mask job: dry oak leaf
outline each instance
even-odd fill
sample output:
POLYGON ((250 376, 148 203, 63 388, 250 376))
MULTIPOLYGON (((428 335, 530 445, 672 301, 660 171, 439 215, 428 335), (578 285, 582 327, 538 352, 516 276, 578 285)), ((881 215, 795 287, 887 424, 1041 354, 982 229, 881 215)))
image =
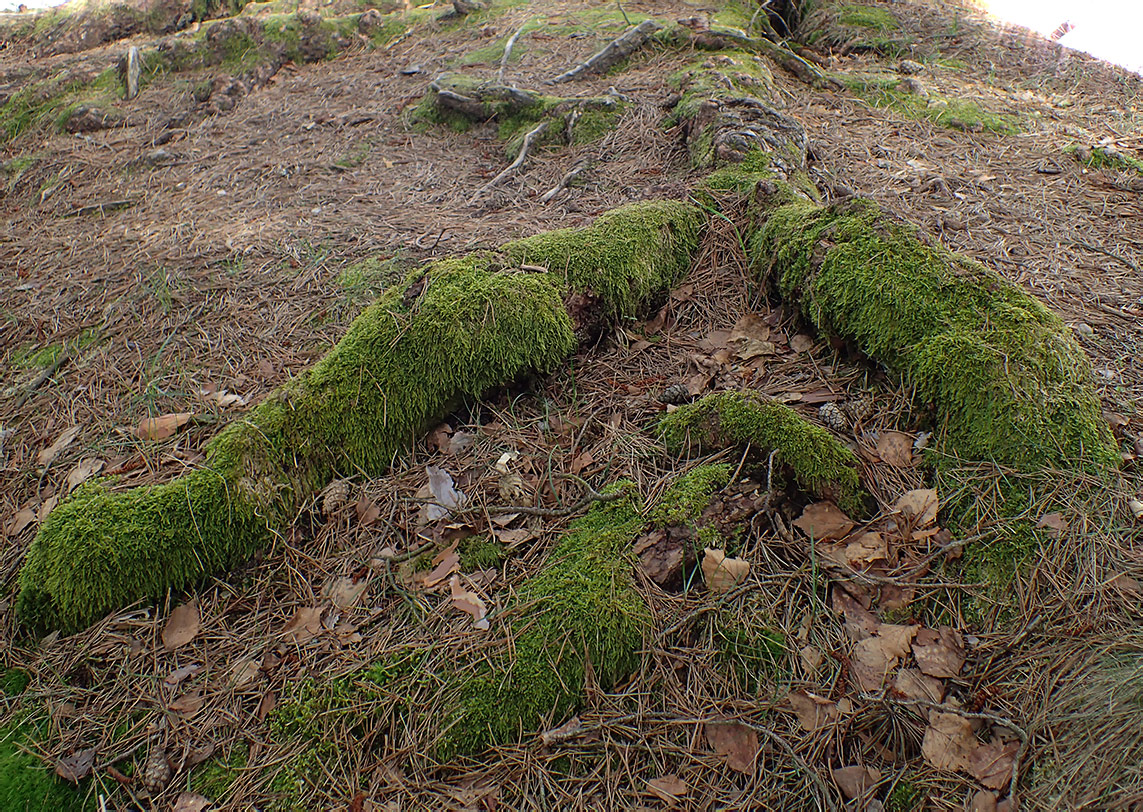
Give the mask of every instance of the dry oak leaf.
POLYGON ((750 563, 742 559, 726 557, 724 551, 708 547, 704 552, 702 567, 705 583, 712 592, 723 593, 728 591, 744 581, 750 572, 750 563))
POLYGON ((884 684, 884 680, 897 664, 897 658, 889 655, 885 650, 882 640, 875 637, 870 637, 856 642, 850 662, 851 673, 861 690, 867 692, 878 692, 884 684))
POLYGON ((443 550, 433 558, 433 569, 423 577, 422 582, 425 588, 431 588, 444 581, 459 570, 460 559, 457 550, 458 541, 443 550))
POLYGON ((299 607, 281 634, 296 644, 304 644, 322 632, 322 619, 323 609, 319 607, 299 607))
POLYGON ((922 743, 922 754, 928 762, 938 769, 951 772, 967 771, 969 767, 969 756, 980 746, 974 734, 971 722, 958 714, 935 711, 930 715, 929 726, 925 732, 922 743))
POLYGON ((900 497, 892 508, 893 512, 901 514, 911 520, 913 528, 920 528, 933 524, 936 520, 939 508, 939 499, 935 489, 915 489, 907 492, 900 497))
POLYGON ((37 509, 30 507, 26 507, 19 510, 5 523, 4 530, 5 534, 9 536, 15 536, 19 534, 29 525, 36 521, 37 517, 37 509))
POLYGON ((459 584, 459 575, 453 574, 449 581, 451 596, 452 606, 472 616, 475 628, 482 630, 489 630, 489 622, 486 617, 487 611, 484 601, 474 592, 465 589, 459 584))
POLYGON ((968 758, 968 770, 983 786, 999 791, 1009 785, 1020 743, 1013 741, 982 745, 971 752, 968 758))
POLYGON ((918 633, 919 627, 914 625, 883 624, 878 627, 876 634, 880 640, 883 648, 888 655, 899 658, 904 658, 909 654, 911 642, 918 633))
POLYGON ((201 812, 214 804, 211 800, 199 794, 188 792, 182 792, 177 798, 171 812, 201 812))
POLYGON ((923 628, 918 631, 912 645, 913 654, 921 671, 932 677, 949 678, 958 676, 965 661, 965 652, 963 640, 959 632, 946 626, 942 626, 937 630, 923 628))
POLYGON ((69 428, 59 435, 55 441, 48 447, 40 451, 37 455, 37 463, 44 468, 48 467, 58 454, 74 441, 82 429, 82 427, 77 425, 69 428))
POLYGON ((686 782, 674 774, 669 774, 659 778, 648 780, 647 785, 648 792, 671 806, 679 799, 686 796, 689 788, 686 782))
POLYGON ((835 585, 832 591, 832 602, 833 610, 844 617, 847 626, 866 634, 873 634, 881 624, 877 617, 866 608, 845 589, 840 586, 835 585))
POLYGON ((855 526, 855 522, 830 501, 807 505, 802 515, 792 523, 804 532, 808 536, 816 540, 827 540, 840 539, 847 535, 855 526))
POLYGON ((945 694, 944 685, 937 679, 925 675, 915 669, 901 668, 895 677, 893 685, 894 690, 908 699, 926 701, 938 704, 942 702, 945 694))
POLYGON ((62 779, 73 783, 77 783, 89 775, 93 771, 96 751, 94 747, 77 751, 58 760, 55 766, 55 773, 62 779))
POLYGON ((895 467, 913 467, 913 450, 914 438, 910 435, 896 431, 884 431, 879 436, 875 450, 877 455, 886 463, 895 467))
POLYGON ((843 707, 833 701, 806 691, 793 691, 787 697, 802 727, 810 733, 833 725, 842 717, 843 707))
POLYGON ((97 473, 104 467, 104 461, 97 458, 85 458, 78 463, 69 473, 67 477, 67 492, 70 493, 97 473))
POLYGON ((855 799, 860 797, 877 784, 881 778, 880 772, 874 768, 868 768, 855 765, 832 770, 832 777, 839 788, 847 799, 855 799))
POLYGON ((155 418, 145 418, 139 424, 136 430, 136 436, 143 440, 156 441, 172 436, 192 419, 194 413, 184 412, 163 415, 155 418))
POLYGON ((171 613, 161 633, 163 645, 168 651, 172 651, 192 641, 198 633, 200 626, 200 616, 196 599, 175 608, 171 613))
POLYGON ((888 558, 888 552, 887 543, 880 533, 874 532, 865 532, 847 544, 844 551, 846 562, 851 566, 870 563, 888 558))
POLYGON ((708 743, 717 754, 724 758, 728 766, 735 771, 749 775, 754 774, 754 764, 759 751, 758 733, 753 729, 738 722, 718 722, 704 724, 704 731, 708 743))

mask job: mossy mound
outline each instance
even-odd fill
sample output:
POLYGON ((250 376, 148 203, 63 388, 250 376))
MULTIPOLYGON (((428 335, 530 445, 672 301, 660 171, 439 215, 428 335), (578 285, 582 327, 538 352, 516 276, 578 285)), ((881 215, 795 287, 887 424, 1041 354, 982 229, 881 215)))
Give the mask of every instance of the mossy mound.
POLYGON ((803 18, 796 32, 797 39, 804 44, 819 49, 837 49, 843 52, 872 52, 890 56, 897 56, 909 51, 914 40, 902 30, 899 20, 891 11, 881 6, 831 0, 814 0, 809 11, 803 18))
POLYGON ((511 648, 478 667, 477 673, 457 672, 453 680, 456 696, 436 749, 445 760, 461 754, 472 754, 490 746, 519 740, 524 734, 562 723, 581 703, 588 668, 602 690, 611 690, 638 668, 639 654, 651 622, 649 611, 635 587, 631 545, 645 524, 632 498, 597 505, 573 524, 549 558, 540 574, 526 582, 518 593, 517 604, 528 611, 513 623, 511 648))
POLYGON ((750 253, 757 270, 820 331, 846 339, 870 357, 902 376, 921 402, 934 406, 941 449, 964 459, 989 461, 1027 471, 1053 467, 1101 470, 1118 465, 1118 454, 1091 383, 1090 361, 1061 320, 1036 299, 983 266, 923 241, 914 228, 891 219, 871 202, 857 199, 822 208, 807 202, 778 206, 750 240, 750 253))
POLYGON ((89 801, 85 789, 67 783, 60 779, 38 758, 30 751, 35 737, 40 731, 38 726, 26 721, 13 721, 0 728, 0 809, 13 812, 41 812, 46 809, 55 812, 91 812, 99 807, 93 800, 89 801))
POLYGON ((595 336, 609 318, 633 318, 654 295, 663 295, 686 273, 705 219, 697 208, 681 202, 636 204, 606 213, 591 227, 559 231, 506 244, 501 251, 436 262, 362 312, 329 354, 220 434, 207 447, 204 468, 166 484, 115 493, 106 481, 90 482, 52 512, 31 545, 20 575, 19 618, 32 628, 76 630, 132 602, 158 600, 168 589, 185 589, 203 577, 235 565, 275 537, 303 504, 336 474, 380 474, 417 435, 459 401, 530 374, 550 372, 575 350, 586 321, 595 336), (563 301, 575 293, 579 304, 570 310, 563 301), (522 270, 522 263, 549 271, 522 270))
POLYGON ((856 456, 823 428, 811 424, 784 404, 760 399, 745 393, 726 392, 708 395, 696 403, 682 406, 662 418, 659 430, 669 450, 682 451, 691 448, 699 451, 749 443, 760 454, 776 451, 775 462, 789 469, 798 485, 805 491, 818 497, 832 499, 843 508, 859 515, 865 512, 866 495, 858 476, 856 456))

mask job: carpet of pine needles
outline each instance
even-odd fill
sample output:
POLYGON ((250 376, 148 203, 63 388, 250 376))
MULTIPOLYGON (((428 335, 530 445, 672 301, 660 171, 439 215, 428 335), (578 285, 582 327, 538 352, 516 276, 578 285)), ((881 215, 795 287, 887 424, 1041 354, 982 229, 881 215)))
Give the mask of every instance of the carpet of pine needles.
MULTIPOLYGON (((84 137, 43 135, 7 145, 1 157, 36 156, 1 198, 0 523, 62 497, 75 466, 93 457, 134 485, 170 479, 195 463, 205 442, 244 407, 218 399, 223 389, 252 404, 324 353, 384 282, 350 285, 342 271, 368 257, 409 265, 551 228, 587 224, 598 213, 633 200, 685 196, 693 178, 678 134, 660 126, 669 75, 695 57, 669 51, 638 56, 623 72, 576 85, 584 95, 615 88, 635 100, 617 130, 597 143, 543 153, 476 208, 466 201, 508 162, 493 129, 417 131, 403 117, 438 72, 534 18, 561 31, 583 8, 517 6, 479 26, 447 28, 431 23, 382 50, 351 52, 327 63, 286 68, 235 108, 179 131, 162 166, 140 165, 167 118, 188 107, 190 84, 149 86, 129 113, 132 126, 84 137), (197 418, 174 438, 144 443, 134 432, 142 418, 193 411, 197 418), (585 180, 545 206, 537 198, 586 160, 585 180), (36 455, 74 425, 80 434, 43 469, 36 455), (56 371, 32 389, 49 361, 28 359, 49 346, 68 353, 56 371), (122 211, 74 215, 79 206, 130 199, 122 211)), ((442 661, 475 661, 500 638, 478 632, 442 591, 415 585, 415 553, 448 547, 449 522, 511 539, 502 565, 464 575, 496 618, 575 516, 518 517, 508 523, 496 463, 509 451, 527 503, 559 510, 622 476, 650 500, 697 460, 667 456, 651 430, 669 384, 755 390, 784 400, 814 422, 821 404, 873 397, 874 414, 837 434, 866 452, 887 429, 916 435, 927 419, 885 373, 822 340, 803 349, 801 325, 752 282, 732 221, 718 221, 685 284, 642 322, 624 325, 551 379, 496 392, 450 416, 384 478, 351 480, 344 504, 307 507, 287 534, 246 566, 198 590, 199 634, 173 652, 161 640, 171 610, 191 596, 115 614, 81 635, 32 643, 16 635, 11 609, 18 567, 36 521, 0 541, 0 657, 32 675, 21 702, 51 719, 45 762, 96 747, 94 793, 116 809, 170 809, 212 759, 246 753, 222 808, 264 808, 272 776, 306 744, 273 736, 274 711, 310 681, 329 683, 414 646, 442 661), (748 312, 766 318, 777 353, 753 363, 714 364, 710 346, 748 312), (419 522, 429 464, 448 470, 470 500, 465 513, 428 528, 419 522), (131 772, 158 749, 176 770, 165 792, 148 799, 131 772), (348 582, 366 590, 340 608, 330 594, 348 582)), ((916 786, 928 809, 965 809, 980 788, 969 776, 938 772, 922 760, 923 708, 858 692, 848 675, 853 640, 837 607, 867 587, 823 571, 787 527, 806 497, 780 491, 750 523, 739 553, 752 563, 748 582, 723 597, 639 583, 655 620, 641 672, 611 693, 590 685, 576 726, 563 719, 478 759, 435 767, 415 750, 425 731, 403 728, 389 696, 327 725, 337 756, 324 765, 329 780, 302 789, 301 809, 655 809, 667 806, 647 783, 674 774, 687 788, 680 809, 843 808, 833 769, 876 765, 882 800, 916 786), (717 656, 711 615, 724 612, 783 635, 788 655, 755 686, 717 656), (758 736, 753 768, 737 771, 707 744, 705 725, 730 720, 758 736), (843 724, 807 732, 786 702, 792 690, 854 704, 843 724)), ((1015 31, 989 28, 961 9, 959 35, 940 47, 960 68, 921 75, 933 89, 1018 114, 1023 130, 1014 137, 941 129, 839 92, 813 91, 774 70, 786 109, 805 123, 827 184, 871 197, 949 245, 994 267, 1059 310, 1091 353, 1106 411, 1127 451, 1142 432, 1139 316, 1143 315, 1143 198, 1131 173, 1084 168, 1062 148, 1109 138, 1139 155, 1143 81, 1015 31)), ((947 623, 967 636, 968 663, 946 687, 981 726, 1018 729, 1020 802, 1030 808, 1081 807, 1112 791, 1118 808, 1143 799, 1139 710, 1143 553, 1126 504, 1142 487, 1132 461, 1068 512, 1069 528, 1018 576, 1002 623, 965 618, 965 604, 990 598, 941 560, 919 581, 897 622, 947 623), (1113 695, 1125 709, 1119 717, 1099 712, 1113 695)), ((590 36, 545 35, 543 25, 523 38, 506 78, 535 88, 623 30, 603 27, 590 36)), ((885 513, 903 491, 924 485, 924 470, 890 466, 863 454, 863 478, 885 513)), ((770 493, 766 462, 738 450, 715 456, 737 470, 726 500, 770 493)), ((891 6, 925 42, 949 28, 949 3, 891 6)), ((696 13, 684 4, 641 2, 623 8, 672 18, 696 13)), ((872 56, 835 55, 835 70, 871 71, 872 56)), ((436 698, 423 684, 408 702, 431 709, 436 698)), ((14 45, 0 54, 7 71, 27 57, 14 45)), ((1062 494, 1093 485, 1060 476, 1062 494)), ((465 69, 493 77, 496 60, 465 69)), ((116 58, 111 46, 83 59, 116 58)))

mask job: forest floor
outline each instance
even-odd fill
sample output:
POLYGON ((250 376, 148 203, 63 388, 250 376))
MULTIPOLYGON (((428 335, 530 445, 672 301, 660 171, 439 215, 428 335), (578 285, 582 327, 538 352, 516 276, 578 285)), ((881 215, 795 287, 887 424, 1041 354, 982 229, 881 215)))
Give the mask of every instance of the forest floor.
MULTIPOLYGON (((592 143, 544 149, 489 197, 470 199, 510 161, 493 125, 461 133, 409 121, 430 80, 448 70, 495 78, 505 39, 530 21, 503 70, 506 82, 536 89, 623 32, 627 24, 612 6, 536 0, 446 21, 422 8, 409 29, 381 47, 354 47, 325 62, 286 66, 224 113, 208 110, 193 95, 219 68, 175 74, 118 103, 123 126, 77 135, 32 129, 0 145, 0 657, 30 677, 26 692, 3 702, 39 702, 51 728, 40 754, 50 766, 94 748, 97 769, 84 786, 95 808, 150 809, 275 808, 274 773, 307 745, 272 734, 275 707, 296 699, 302 684, 351 676, 411 642, 443 652, 478 649, 481 632, 455 604, 445 579, 456 570, 494 612, 543 561, 568 519, 504 514, 505 503, 559 508, 624 477, 648 499, 697 460, 668 458, 648 429, 670 384, 701 392, 749 388, 780 399, 817 423, 822 404, 835 403, 850 417, 832 430, 860 454, 865 482, 886 513, 902 493, 928 484, 920 456, 888 452, 888 437, 908 448, 928 426, 925 411, 883 371, 809 331, 756 286, 731 224, 709 239, 689 278, 645 321, 626 324, 549 380, 496 393, 451 415, 385 477, 353 480, 346 503, 300 514, 290 534, 249 564, 161 607, 132 607, 75 637, 20 638, 12 611, 20 562, 43 516, 71 489, 95 473, 117 473, 125 486, 167 481, 196 463, 216 430, 326 353, 364 306, 415 264, 555 228, 583 225, 624 202, 687 197, 697 179, 679 134, 664 124, 671 75, 705 56, 682 50, 645 50, 617 72, 576 83, 575 95, 602 95, 612 87, 631 100, 616 128, 592 143), (428 465, 447 470, 473 510, 455 524, 422 520, 428 465), (169 787, 147 799, 137 776, 157 746, 176 770, 169 787), (450 564, 449 540, 458 528, 484 536, 493 555, 450 564), (448 572, 431 586, 403 556, 429 540, 448 572), (146 419, 190 414, 170 437, 148 436, 146 419), (736 332, 773 345, 760 357, 735 355, 736 332), (578 182, 545 204, 539 198, 576 166, 588 166, 578 182), (193 599, 193 617, 170 624, 171 609, 193 599), (513 501, 502 492, 506 475, 519 474, 513 501)), ((866 195, 949 247, 989 265, 1058 311, 1091 356, 1105 412, 1129 459, 1107 495, 1120 530, 1089 524, 1085 511, 1042 517, 1057 538, 1026 563, 1002 598, 972 584, 955 560, 927 559, 935 529, 897 540, 889 558, 926 567, 905 579, 878 557, 851 560, 875 579, 839 580, 772 525, 747 519, 735 553, 752 566, 747 585, 723 596, 640 581, 656 622, 641 672, 614 692, 591 691, 576 721, 468 761, 439 766, 420 761, 400 725, 367 736, 347 722, 326 781, 304 786, 290 803, 309 809, 839 809, 855 794, 866 809, 986 809, 1012 802, 1008 777, 1026 806, 1143 802, 1143 775, 1114 762, 1143 750, 1126 732, 1058 739, 1059 692, 1126 645, 1124 681, 1139 696, 1143 549, 1126 504, 1143 493, 1137 462, 1143 435, 1143 171, 1087 165, 1070 152, 1108 144, 1143 161, 1143 79, 993 22, 950 2, 885 3, 913 39, 919 80, 932 97, 975 104, 988 115, 952 128, 870 91, 814 89, 773 68, 783 111, 805 124, 824 196, 866 195), (933 633, 936 649, 964 662, 937 683, 991 739, 998 770, 944 769, 922 743, 931 723, 905 690, 894 702, 871 698, 852 674, 857 643, 893 623, 933 633), (715 610, 737 613, 782 641, 771 662, 728 663, 704 616, 715 610), (1105 760, 1092 779, 1080 762, 1105 760)), ((0 48, 0 81, 11 89, 28 66, 107 68, 142 35, 72 54, 47 55, 17 39, 0 48)), ((769 488, 766 468, 722 453, 737 475, 718 504, 740 520, 769 488)), ((827 69, 865 89, 896 73, 897 58, 832 53, 827 69)), ((631 0, 623 11, 668 20, 710 13, 703 3, 631 0)), ((797 518, 806 502, 786 496, 786 519, 797 518)))

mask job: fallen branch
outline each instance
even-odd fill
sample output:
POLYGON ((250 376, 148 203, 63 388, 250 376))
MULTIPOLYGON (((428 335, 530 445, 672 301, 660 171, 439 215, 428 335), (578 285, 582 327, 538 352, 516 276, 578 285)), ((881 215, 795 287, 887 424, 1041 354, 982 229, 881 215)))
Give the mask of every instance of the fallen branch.
POLYGON ((135 200, 123 199, 104 202, 82 206, 62 215, 64 217, 74 217, 96 212, 103 213, 127 208, 135 204, 135 200))
POLYGON ((545 204, 549 202, 576 180, 584 172, 590 167, 590 163, 584 163, 575 167, 563 176, 557 185, 540 197, 540 202, 545 204))
POLYGON ((653 19, 647 19, 629 30, 583 62, 550 81, 550 83, 561 83, 576 80, 590 73, 600 73, 616 65, 644 46, 652 35, 664 27, 653 19))
POLYGON ((13 409, 17 410, 21 408, 35 391, 46 381, 50 378, 65 364, 71 360, 72 356, 69 350, 65 349, 59 353, 54 362, 46 368, 31 382, 27 386, 13 405, 13 409))
POLYGON ((497 77, 497 82, 502 84, 504 72, 511 55, 514 46, 517 40, 531 22, 530 20, 522 25, 509 39, 506 44, 501 59, 497 77))
POLYGON ((549 125, 549 121, 543 121, 526 134, 519 152, 515 160, 472 196, 467 205, 473 205, 489 191, 516 172, 523 164, 534 141, 545 132, 549 125))

